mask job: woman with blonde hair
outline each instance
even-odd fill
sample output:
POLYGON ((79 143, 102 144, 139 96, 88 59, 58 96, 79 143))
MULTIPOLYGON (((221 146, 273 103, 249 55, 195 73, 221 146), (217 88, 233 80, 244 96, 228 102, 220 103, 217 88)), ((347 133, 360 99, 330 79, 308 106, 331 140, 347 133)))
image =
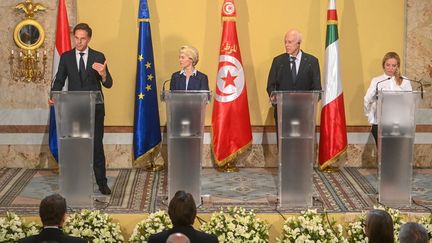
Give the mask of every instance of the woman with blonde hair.
POLYGON ((208 80, 207 76, 203 73, 198 71, 195 67, 199 60, 199 54, 197 49, 191 46, 182 46, 179 51, 179 62, 181 70, 172 74, 170 86, 170 90, 209 90, 208 80))
POLYGON ((377 90, 396 91, 411 91, 412 87, 409 80, 401 76, 400 71, 400 58, 398 54, 394 52, 389 52, 384 55, 382 62, 382 67, 384 71, 384 74, 373 78, 364 98, 364 110, 365 114, 368 118, 369 123, 372 124, 371 132, 375 140, 376 145, 377 143, 377 132, 378 134, 377 118, 376 114, 377 110, 377 90))

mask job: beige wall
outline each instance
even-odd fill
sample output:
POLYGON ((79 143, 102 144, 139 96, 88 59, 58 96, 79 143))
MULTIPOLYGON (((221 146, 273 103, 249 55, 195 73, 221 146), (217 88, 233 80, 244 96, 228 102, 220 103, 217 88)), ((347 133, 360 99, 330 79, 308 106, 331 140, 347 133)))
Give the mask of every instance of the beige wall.
MULTIPOLYGON (((237 0, 237 26, 248 91, 251 120, 252 125, 273 125, 272 113, 265 90, 268 72, 273 57, 283 52, 283 34, 290 28, 295 27, 303 32, 302 49, 317 56, 323 70, 327 1, 309 0, 297 1, 287 0, 260 1, 256 0, 237 0)), ((341 1, 337 2, 339 22, 340 51, 347 121, 348 125, 367 125, 362 109, 363 96, 372 77, 381 74, 382 70, 380 66, 381 59, 385 52, 393 50, 401 54, 404 46, 404 1, 384 0, 341 1)), ((87 22, 95 29, 91 46, 105 53, 115 82, 113 88, 105 91, 107 110, 106 125, 133 125, 133 117, 137 40, 137 16, 138 0, 131 1, 107 0, 77 0, 77 18, 79 22, 87 22)), ((201 59, 196 67, 208 75, 211 89, 215 89, 215 79, 221 33, 220 11, 223 0, 212 1, 194 0, 183 1, 161 0, 149 0, 152 33, 158 89, 160 92, 162 82, 170 77, 171 73, 178 69, 177 54, 178 47, 187 43, 199 48, 201 59)), ((165 104, 159 104, 161 123, 165 123, 165 104)), ((207 112, 206 125, 211 123, 211 104, 207 112)))

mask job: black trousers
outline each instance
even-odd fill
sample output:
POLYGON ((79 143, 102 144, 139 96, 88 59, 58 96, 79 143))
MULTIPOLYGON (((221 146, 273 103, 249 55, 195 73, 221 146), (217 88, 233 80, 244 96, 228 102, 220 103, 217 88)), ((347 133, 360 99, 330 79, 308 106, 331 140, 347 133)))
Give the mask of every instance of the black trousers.
POLYGON ((104 150, 103 144, 104 128, 104 106, 100 104, 96 105, 95 114, 94 140, 94 153, 93 168, 97 184, 101 186, 107 185, 106 170, 104 150))
POLYGON ((377 124, 372 124, 371 132, 373 136, 375 141, 376 147, 378 147, 378 142, 377 138, 378 128, 377 124))

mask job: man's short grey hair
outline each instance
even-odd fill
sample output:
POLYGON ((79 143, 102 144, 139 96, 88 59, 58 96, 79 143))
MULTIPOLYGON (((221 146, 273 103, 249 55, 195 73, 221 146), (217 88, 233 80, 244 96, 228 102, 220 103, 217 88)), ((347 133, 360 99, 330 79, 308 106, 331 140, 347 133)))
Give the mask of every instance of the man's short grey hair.
POLYGON ((302 35, 300 31, 296 29, 291 29, 288 31, 287 32, 285 36, 289 34, 292 35, 296 35, 297 37, 298 44, 299 43, 303 42, 302 41, 302 35))
POLYGON ((412 222, 408 222, 401 226, 399 233, 399 239, 400 243, 428 243, 429 241, 428 233, 426 229, 421 225, 417 223, 412 222))
POLYGON ((189 238, 185 235, 181 233, 172 233, 167 239, 166 243, 190 243, 190 242, 189 238))

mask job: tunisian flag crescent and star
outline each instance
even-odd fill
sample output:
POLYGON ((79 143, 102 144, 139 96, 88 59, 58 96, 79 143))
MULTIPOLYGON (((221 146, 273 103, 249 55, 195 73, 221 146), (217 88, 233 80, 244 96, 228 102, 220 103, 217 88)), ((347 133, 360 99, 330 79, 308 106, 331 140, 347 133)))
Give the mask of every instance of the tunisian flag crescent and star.
POLYGON ((240 49, 237 36, 236 25, 236 10, 233 0, 225 0, 222 7, 222 12, 223 28, 220 49, 214 104, 212 116, 212 142, 214 155, 217 166, 222 167, 234 159, 251 145, 252 138, 246 86, 244 71, 242 64, 240 49))

